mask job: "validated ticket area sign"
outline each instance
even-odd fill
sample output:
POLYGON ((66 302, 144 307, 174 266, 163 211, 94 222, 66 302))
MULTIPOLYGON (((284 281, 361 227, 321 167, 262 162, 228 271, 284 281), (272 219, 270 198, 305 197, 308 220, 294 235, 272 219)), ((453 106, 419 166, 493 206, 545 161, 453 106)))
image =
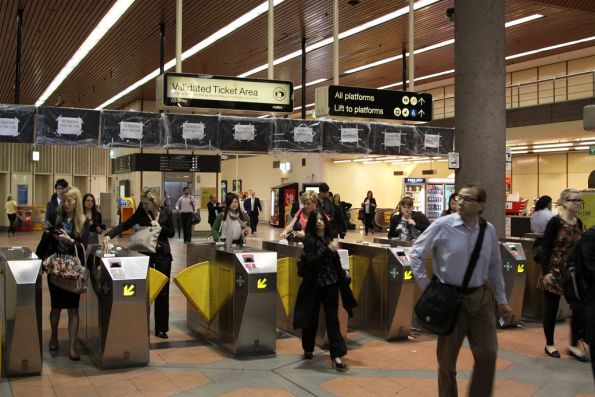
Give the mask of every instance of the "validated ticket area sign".
POLYGON ((432 120, 432 98, 431 94, 411 92, 395 91, 334 85, 319 87, 316 91, 316 115, 321 116, 330 116, 384 119, 428 122, 432 120))
POLYGON ((209 75, 177 73, 165 73, 157 78, 157 98, 161 99, 163 107, 221 109, 248 111, 288 113, 293 112, 293 83, 289 81, 256 79, 209 75))

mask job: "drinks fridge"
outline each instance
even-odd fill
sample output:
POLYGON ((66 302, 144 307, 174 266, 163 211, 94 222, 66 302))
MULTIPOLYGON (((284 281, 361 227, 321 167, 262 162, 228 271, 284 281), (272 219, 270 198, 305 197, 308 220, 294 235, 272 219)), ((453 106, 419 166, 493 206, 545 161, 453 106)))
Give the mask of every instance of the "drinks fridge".
POLYGON ((431 178, 427 180, 426 191, 427 189, 426 209, 425 214, 430 221, 434 220, 441 216, 443 211, 448 208, 448 201, 450 196, 454 191, 454 179, 446 178, 431 178))
POLYGON ((271 188, 271 206, 270 223, 272 226, 285 227, 286 223, 290 220, 290 211, 295 200, 297 200, 297 194, 299 186, 297 183, 292 183, 271 188))
POLYGON ((410 196, 413 200, 413 211, 425 211, 425 199, 426 178, 404 178, 404 196, 410 196))

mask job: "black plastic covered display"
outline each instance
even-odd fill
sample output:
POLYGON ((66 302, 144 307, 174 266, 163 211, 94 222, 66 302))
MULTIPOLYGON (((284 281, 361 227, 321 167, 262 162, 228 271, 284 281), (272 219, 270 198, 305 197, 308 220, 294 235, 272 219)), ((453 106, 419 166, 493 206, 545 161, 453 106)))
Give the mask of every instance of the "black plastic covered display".
POLYGON ((270 140, 274 130, 273 119, 246 118, 238 117, 219 117, 219 130, 218 128, 219 139, 218 148, 223 151, 268 152, 270 145, 270 140))
POLYGON ((373 154, 392 155, 411 155, 415 153, 415 146, 416 142, 415 135, 415 128, 411 126, 379 123, 370 123, 371 133, 371 145, 373 154))
POLYGON ((422 155, 428 156, 437 155, 446 155, 454 150, 454 130, 449 128, 427 127, 414 127, 415 146, 413 154, 422 155))
POLYGON ((145 147, 160 147, 160 114, 156 113, 124 111, 110 111, 104 110, 102 113, 102 137, 101 141, 103 145, 110 146, 145 147))
POLYGON ((34 122, 35 106, 23 105, 0 104, 0 142, 19 143, 28 143, 30 144, 34 142, 34 122))
POLYGON ((211 150, 217 148, 217 135, 219 120, 217 116, 187 115, 183 114, 162 114, 163 130, 162 146, 166 148, 195 149, 211 150))
POLYGON ((370 129, 369 124, 364 123, 325 121, 323 123, 323 150, 327 152, 344 153, 361 153, 366 154, 371 152, 370 142, 370 129))
POLYGON ((275 126, 271 144, 272 150, 277 151, 314 152, 322 150, 322 123, 318 121, 314 121, 287 119, 274 119, 275 126))
POLYGON ((36 143, 41 144, 69 145, 84 146, 97 146, 99 139, 99 132, 100 112, 94 110, 56 107, 39 107, 38 111, 36 143))

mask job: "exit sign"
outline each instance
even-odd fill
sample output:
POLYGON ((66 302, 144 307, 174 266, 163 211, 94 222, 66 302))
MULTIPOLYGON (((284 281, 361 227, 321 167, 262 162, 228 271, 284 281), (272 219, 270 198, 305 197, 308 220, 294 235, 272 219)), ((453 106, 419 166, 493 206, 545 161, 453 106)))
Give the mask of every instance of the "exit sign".
POLYGON ((589 154, 591 155, 595 155, 595 145, 591 145, 589 148, 589 154))

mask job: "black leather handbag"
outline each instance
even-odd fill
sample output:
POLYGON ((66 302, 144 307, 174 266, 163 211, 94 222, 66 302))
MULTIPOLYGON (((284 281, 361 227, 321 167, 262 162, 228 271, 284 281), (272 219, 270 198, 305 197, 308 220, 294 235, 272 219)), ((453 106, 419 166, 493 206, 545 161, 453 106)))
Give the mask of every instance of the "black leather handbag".
MULTIPOLYGON (((415 314, 421 326, 431 332, 437 335, 449 335, 453 331, 457 321, 463 299, 462 293, 454 287, 443 283, 434 275, 430 283, 426 288, 415 306, 415 314)), ((465 290, 468 286, 472 274, 478 259, 487 224, 483 218, 480 218, 480 231, 465 274, 462 289, 465 290)))

